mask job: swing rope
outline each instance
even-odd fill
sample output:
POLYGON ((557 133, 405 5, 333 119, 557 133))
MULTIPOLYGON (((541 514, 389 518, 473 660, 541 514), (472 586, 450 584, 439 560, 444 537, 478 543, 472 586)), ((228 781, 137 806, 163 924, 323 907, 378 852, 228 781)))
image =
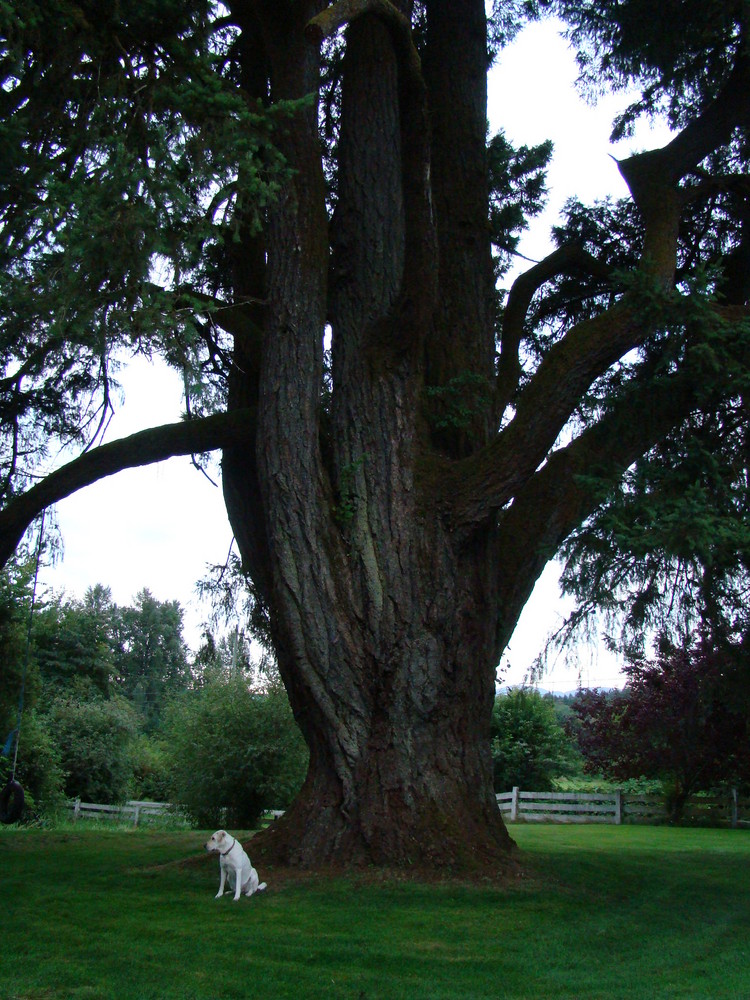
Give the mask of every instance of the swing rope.
POLYGON ((19 697, 16 728, 11 732, 2 751, 4 756, 9 756, 11 746, 15 738, 15 744, 11 774, 9 784, 15 781, 24 700, 26 676, 30 660, 30 654, 33 618, 35 606, 44 527, 45 511, 42 512, 36 551, 36 557, 31 602, 28 619, 25 655, 19 697))

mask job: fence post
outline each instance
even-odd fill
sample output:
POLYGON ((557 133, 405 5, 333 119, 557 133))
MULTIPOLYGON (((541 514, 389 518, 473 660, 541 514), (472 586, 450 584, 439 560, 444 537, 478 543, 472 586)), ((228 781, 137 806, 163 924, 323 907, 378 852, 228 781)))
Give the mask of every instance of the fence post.
POLYGON ((730 815, 731 828, 737 828, 738 824, 738 792, 736 787, 731 788, 731 797, 730 801, 731 817, 730 815))
POLYGON ((622 789, 616 789, 615 793, 614 816, 614 823, 619 826, 622 822, 622 789))
POLYGON ((133 823, 134 827, 138 827, 140 808, 140 802, 134 806, 134 821, 133 823))
POLYGON ((81 801, 79 796, 75 801, 73 818, 74 822, 78 820, 80 812, 81 801))
POLYGON ((518 819, 519 796, 519 786, 514 786, 512 790, 511 808, 510 815, 510 821, 514 822, 518 819))

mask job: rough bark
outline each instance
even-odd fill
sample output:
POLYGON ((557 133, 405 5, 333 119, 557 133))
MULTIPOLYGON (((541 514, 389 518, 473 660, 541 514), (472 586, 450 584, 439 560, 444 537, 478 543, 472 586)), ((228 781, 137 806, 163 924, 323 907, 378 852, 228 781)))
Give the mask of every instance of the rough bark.
MULTIPOLYGON (((420 414, 427 338, 439 334, 446 344, 459 307, 458 289, 470 270, 470 253, 463 247, 460 275, 451 267, 448 240, 443 251, 443 270, 456 286, 452 308, 437 312, 438 253, 432 199, 441 182, 428 183, 430 155, 426 92, 400 10, 366 4, 347 29, 337 207, 331 226, 330 278, 314 107, 301 112, 285 138, 285 153, 300 169, 283 203, 273 210, 267 239, 263 358, 258 390, 258 434, 255 453, 224 452, 229 510, 248 566, 262 568, 281 672, 311 753, 309 777, 293 808, 253 849, 290 862, 467 863, 501 862, 512 845, 495 804, 489 748, 489 723, 498 650, 495 612, 497 577, 491 530, 454 543, 450 526, 425 515, 414 472, 426 434, 420 414), (327 427, 326 462, 319 446, 323 326, 331 323, 334 391, 327 427)), ((303 53, 294 24, 264 9, 266 45, 277 95, 291 97, 314 91, 314 49, 303 53)), ((479 246, 484 262, 479 313, 466 328, 465 353, 472 351, 484 373, 492 370, 492 336, 488 305, 489 245, 479 246)), ((471 107, 471 127, 484 145, 483 84, 471 107)), ((234 390, 244 404, 252 391, 247 377, 234 390)), ((476 228, 487 201, 480 191, 472 225, 476 228)), ((484 66, 461 85, 468 89, 484 76, 484 66)), ((482 189, 487 186, 481 162, 474 167, 482 189)))

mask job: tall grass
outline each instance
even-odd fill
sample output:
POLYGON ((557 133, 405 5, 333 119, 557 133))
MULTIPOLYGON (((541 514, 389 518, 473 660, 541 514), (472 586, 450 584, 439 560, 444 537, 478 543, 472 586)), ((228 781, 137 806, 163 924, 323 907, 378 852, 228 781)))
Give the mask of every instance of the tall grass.
POLYGON ((215 858, 200 857, 205 833, 177 831, 96 831, 79 826, 69 831, 9 831, 0 836, 0 996, 6 1000, 248 1000, 255 998, 319 998, 454 1000, 461 998, 628 998, 750 998, 750 835, 743 831, 591 826, 520 826, 515 830, 527 875, 512 885, 406 882, 377 876, 299 879, 269 869, 259 872, 270 888, 258 897, 215 900, 219 869, 215 858))

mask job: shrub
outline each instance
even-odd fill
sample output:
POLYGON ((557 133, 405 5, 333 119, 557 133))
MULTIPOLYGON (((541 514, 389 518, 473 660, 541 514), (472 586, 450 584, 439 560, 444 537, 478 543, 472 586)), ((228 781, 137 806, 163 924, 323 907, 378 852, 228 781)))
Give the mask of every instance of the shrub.
POLYGON ((227 825, 244 827, 254 825, 263 811, 269 808, 285 808, 297 793, 304 779, 308 756, 305 744, 293 718, 285 692, 278 684, 265 693, 251 691, 241 677, 222 677, 209 680, 205 686, 185 693, 173 701, 167 711, 165 728, 172 781, 171 798, 185 808, 200 826, 227 825))
POLYGON ((746 689, 746 652, 743 645, 687 639, 679 647, 662 637, 654 659, 632 658, 625 666, 628 682, 624 691, 611 694, 591 690, 580 694, 574 706, 578 718, 576 737, 589 772, 596 771, 616 781, 642 777, 663 781, 670 815, 678 821, 691 794, 731 784, 739 785, 750 778, 750 741, 746 689))
MULTIPOLYGON (((64 773, 59 750, 48 729, 45 720, 34 711, 26 711, 22 719, 17 765, 16 778, 24 789, 25 804, 22 821, 41 820, 51 815, 61 806, 64 799, 64 773)), ((11 775, 11 760, 0 757, 0 785, 4 786, 11 775)))
POLYGON ((131 745, 131 763, 133 776, 131 789, 132 797, 139 800, 168 801, 171 792, 170 755, 162 738, 155 735, 140 734, 131 745))
POLYGON ((53 702, 48 715, 50 730, 59 749, 62 765, 65 772, 65 794, 72 798, 79 797, 85 801, 107 804, 122 802, 127 798, 132 778, 131 746, 138 730, 135 711, 122 698, 85 700, 72 696, 64 696, 53 702))
POLYGON ((576 754, 571 742, 557 719, 553 702, 548 698, 544 698, 536 691, 519 688, 497 698, 493 710, 491 733, 495 791, 506 791, 515 786, 534 791, 552 790, 554 778, 575 773, 577 769, 576 754))

